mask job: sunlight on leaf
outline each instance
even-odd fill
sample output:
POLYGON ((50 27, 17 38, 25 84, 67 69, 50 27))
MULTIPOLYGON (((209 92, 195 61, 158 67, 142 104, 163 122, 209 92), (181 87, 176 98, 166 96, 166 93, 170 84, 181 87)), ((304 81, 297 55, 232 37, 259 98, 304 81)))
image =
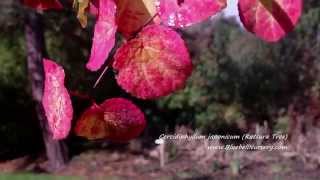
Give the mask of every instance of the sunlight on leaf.
POLYGON ((67 137, 69 133, 71 127, 71 123, 73 115, 72 103, 68 92, 64 85, 65 75, 63 68, 51 60, 45 59, 44 62, 45 79, 44 92, 42 102, 49 125, 49 128, 53 136, 53 139, 59 140, 67 137))
POLYGON ((124 36, 129 37, 133 34, 135 33, 143 27, 147 23, 152 20, 152 18, 156 15, 156 11, 155 0, 116 0, 117 8, 116 22, 117 22, 119 32, 121 32, 124 36))
POLYGON ((298 22, 302 12, 302 0, 239 0, 239 12, 241 20, 247 30, 253 33, 260 38, 266 41, 270 42, 274 42, 278 41, 282 38, 288 33, 292 31, 298 22))
POLYGON ((108 57, 110 52, 114 46, 115 42, 115 35, 117 27, 115 23, 116 5, 113 0, 100 0, 99 3, 98 11, 99 11, 98 17, 94 30, 93 45, 92 45, 90 57, 88 62, 86 66, 87 68, 88 69, 92 71, 96 71, 101 68, 101 67, 104 63, 108 57))
POLYGON ((118 49, 114 58, 113 68, 118 71, 116 78, 119 85, 125 90, 134 96, 143 99, 153 99, 168 95, 171 93, 184 87, 187 79, 191 75, 192 69, 192 63, 188 51, 182 38, 173 29, 159 25, 150 25, 145 28, 139 33, 138 37, 129 41, 118 49))
POLYGON ((74 0, 74 8, 76 8, 77 12, 77 17, 82 27, 85 28, 87 25, 87 19, 86 10, 89 6, 89 2, 91 1, 87 0, 74 0))
POLYGON ((183 27, 189 26, 196 23, 203 21, 219 12, 226 7, 227 3, 226 0, 182 0, 184 1, 178 0, 157 0, 157 8, 162 21, 166 25, 180 28, 183 27))

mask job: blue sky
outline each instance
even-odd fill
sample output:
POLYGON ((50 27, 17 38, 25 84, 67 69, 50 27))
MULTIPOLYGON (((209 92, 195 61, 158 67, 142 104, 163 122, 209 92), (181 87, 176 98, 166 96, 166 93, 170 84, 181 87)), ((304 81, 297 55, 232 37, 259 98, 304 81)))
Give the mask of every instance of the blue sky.
POLYGON ((228 5, 226 9, 223 11, 225 15, 225 16, 229 17, 227 16, 234 16, 236 17, 239 24, 242 25, 239 15, 238 10, 238 5, 237 7, 238 0, 227 0, 228 5))
POLYGON ((227 3, 228 1, 228 5, 226 9, 225 11, 224 9, 224 13, 227 15, 225 16, 238 16, 237 4, 238 0, 228 0, 227 3))

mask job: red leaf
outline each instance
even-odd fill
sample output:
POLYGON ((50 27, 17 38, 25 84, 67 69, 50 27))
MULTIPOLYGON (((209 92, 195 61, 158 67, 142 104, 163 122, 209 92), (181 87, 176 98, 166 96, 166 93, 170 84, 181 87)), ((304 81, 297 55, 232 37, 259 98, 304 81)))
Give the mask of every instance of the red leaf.
POLYGON ((151 21, 154 17, 156 13, 156 9, 155 0, 116 0, 117 7, 117 11, 116 20, 118 27, 118 31, 122 33, 127 38, 136 33, 145 25, 151 21))
POLYGON ((58 0, 23 0, 23 3, 28 6, 32 8, 40 10, 55 9, 62 9, 63 7, 58 0))
POLYGON ((98 106, 99 105, 94 104, 85 111, 81 116, 77 122, 75 129, 75 134, 78 136, 84 137, 91 140, 104 139, 107 135, 106 127, 106 123, 103 119, 103 109, 98 106))
POLYGON ((192 24, 200 22, 206 19, 220 11, 225 8, 227 4, 225 0, 157 0, 157 7, 158 11, 163 23, 169 26, 179 27, 184 27, 192 25, 192 24))
POLYGON ((73 113, 72 103, 69 95, 67 90, 64 85, 65 74, 63 68, 52 61, 44 58, 45 83, 44 88, 44 93, 43 97, 42 102, 48 122, 50 130, 52 134, 54 139, 58 140, 63 139, 67 136, 70 130, 73 113))
POLYGON ((296 25, 302 12, 302 0, 239 0, 239 5, 238 3, 240 18, 247 30, 255 34, 259 37, 266 41, 271 42, 276 42, 282 38, 288 33, 292 31, 296 25))
POLYGON ((186 47, 184 42, 179 35, 173 30, 167 27, 158 25, 150 25, 143 29, 139 34, 137 38, 131 40, 118 49, 115 55, 115 60, 113 64, 114 69, 119 71, 116 78, 119 85, 128 92, 137 97, 144 99, 153 99, 167 95, 179 89, 183 88, 187 79, 191 75, 192 69, 192 64, 186 47))
POLYGON ((99 4, 98 9, 99 12, 97 21, 95 27, 93 41, 93 43, 90 56, 89 61, 86 66, 89 70, 93 71, 97 71, 103 65, 114 45, 115 41, 115 35, 117 27, 115 23, 115 20, 116 6, 113 0, 99 0, 99 4))
POLYGON ((120 142, 127 141, 133 139, 137 137, 142 133, 146 126, 145 116, 141 110, 135 105, 131 101, 121 98, 113 98, 109 99, 102 103, 100 107, 103 109, 104 115, 104 120, 106 123, 107 139, 114 141, 118 141, 120 142))
POLYGON ((99 106, 95 104, 86 110, 81 116, 76 125, 75 130, 76 135, 84 137, 90 140, 105 139, 120 142, 127 141, 137 137, 141 134, 144 129, 146 125, 145 117, 142 111, 136 106, 132 102, 122 98, 112 98, 114 99, 109 99, 104 102, 99 106))

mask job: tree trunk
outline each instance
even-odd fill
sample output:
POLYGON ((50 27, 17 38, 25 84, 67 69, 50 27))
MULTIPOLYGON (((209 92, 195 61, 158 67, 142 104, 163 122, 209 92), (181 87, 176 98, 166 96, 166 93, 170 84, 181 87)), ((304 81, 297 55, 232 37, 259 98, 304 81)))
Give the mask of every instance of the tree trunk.
POLYGON ((44 79, 43 58, 46 54, 46 50, 44 40, 44 35, 41 15, 37 13, 29 10, 26 14, 25 31, 26 42, 27 50, 27 64, 29 79, 31 84, 32 90, 32 95, 34 100, 36 104, 36 108, 37 114, 42 132, 48 160, 48 164, 47 171, 56 171, 64 167, 68 159, 67 149, 64 143, 60 141, 53 140, 52 136, 48 128, 48 122, 44 112, 44 109, 42 105, 42 99, 44 88, 44 79))

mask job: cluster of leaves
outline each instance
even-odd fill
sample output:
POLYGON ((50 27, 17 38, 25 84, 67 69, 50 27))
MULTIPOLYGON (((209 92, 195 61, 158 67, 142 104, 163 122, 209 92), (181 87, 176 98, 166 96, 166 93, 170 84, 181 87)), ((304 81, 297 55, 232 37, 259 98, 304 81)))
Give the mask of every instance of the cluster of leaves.
MULTIPOLYGON (((130 94, 141 99, 156 99, 168 95, 173 92, 184 87, 186 82, 192 71, 192 65, 190 56, 183 40, 175 30, 179 28, 184 28, 204 20, 224 9, 227 5, 226 0, 121 0, 75 0, 74 5, 78 12, 77 16, 82 26, 86 26, 87 13, 97 17, 94 32, 93 43, 89 60, 86 66, 91 71, 98 71, 105 62, 115 44, 115 37, 116 31, 120 32, 126 40, 116 52, 111 63, 113 69, 117 71, 116 79, 119 85, 130 94)), ((124 141, 138 136, 145 127, 145 118, 139 109, 134 105, 126 100, 119 98, 107 100, 100 105, 95 104, 84 112, 77 125, 76 131, 78 135, 93 139, 105 138, 118 141, 124 141)), ((294 28, 301 14, 302 0, 240 0, 238 5, 241 19, 246 29, 264 40, 270 42, 278 41, 294 28)), ((69 133, 73 110, 68 92, 64 86, 64 73, 62 67, 49 60, 45 60, 44 66, 46 79, 43 103, 54 139, 64 139, 69 133)), ((59 9, 63 8, 58 0, 24 0, 24 4, 39 10, 54 9, 59 9)))

